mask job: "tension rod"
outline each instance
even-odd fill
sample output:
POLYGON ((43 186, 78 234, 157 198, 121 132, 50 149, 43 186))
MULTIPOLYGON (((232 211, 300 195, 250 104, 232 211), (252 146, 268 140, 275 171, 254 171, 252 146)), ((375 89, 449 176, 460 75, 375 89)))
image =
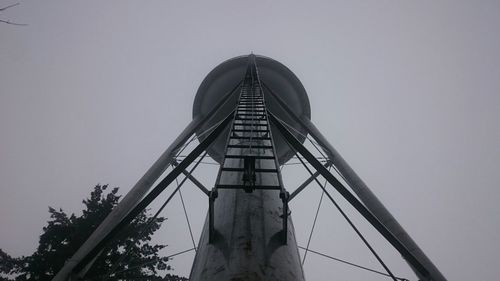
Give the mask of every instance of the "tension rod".
MULTIPOLYGON (((372 253, 386 271, 391 278, 395 281, 398 281, 394 275, 382 259, 375 250, 361 233, 357 227, 356 227, 352 221, 336 202, 326 189, 326 185, 324 186, 319 182, 317 178, 314 179, 323 192, 323 194, 326 194, 329 199, 349 224, 363 242, 372 253)), ((312 175, 312 172, 302 159, 299 159, 307 171, 312 175)), ((307 249, 306 252, 307 254, 307 249)))
MULTIPOLYGON (((182 173, 196 186, 204 193, 208 196, 210 191, 198 180, 190 173, 186 170, 183 170, 182 173)), ((172 160, 172 165, 177 166, 179 165, 179 162, 175 159, 172 160)))
MULTIPOLYGON (((309 178, 305 180, 302 184, 293 191, 288 200, 289 202, 296 196, 304 189, 321 174, 317 171, 313 174, 311 174, 309 178)), ((331 166, 331 163, 329 161, 324 164, 324 166, 327 167, 327 168, 331 166)))
POLYGON ((142 211, 171 183, 204 151, 208 148, 208 147, 224 130, 227 125, 234 115, 234 111, 232 111, 203 141, 188 154, 186 158, 179 163, 166 177, 129 212, 120 222, 74 267, 74 272, 80 272, 85 266, 88 263, 101 251, 108 242, 112 239, 142 211))
POLYGON ((312 153, 307 150, 299 140, 297 140, 293 134, 268 110, 268 115, 271 121, 281 133, 286 141, 308 161, 347 201, 393 246, 397 249, 404 258, 410 263, 412 267, 425 277, 430 278, 429 272, 425 267, 384 225, 346 188, 316 159, 312 153))

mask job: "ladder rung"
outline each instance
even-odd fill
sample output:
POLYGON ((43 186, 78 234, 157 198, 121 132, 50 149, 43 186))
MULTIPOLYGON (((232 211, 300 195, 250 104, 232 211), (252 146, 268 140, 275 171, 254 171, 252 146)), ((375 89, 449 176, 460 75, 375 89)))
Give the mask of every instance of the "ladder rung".
POLYGON ((234 139, 247 139, 264 140, 268 140, 272 139, 270 137, 254 136, 232 136, 229 138, 234 139))
POLYGON ((247 148, 264 149, 270 149, 274 147, 267 145, 242 145, 238 144, 232 145, 231 144, 226 146, 229 148, 247 148))
POLYGON ((266 130, 262 129, 252 129, 254 130, 246 129, 234 129, 231 131, 236 132, 268 132, 267 128, 266 130))
MULTIPOLYGON (((254 127, 268 127, 268 124, 266 123, 248 122, 244 122, 240 123, 239 122, 239 121, 243 121, 241 120, 236 120, 238 123, 234 122, 234 126, 254 127)), ((266 120, 262 120, 260 121, 264 121, 266 120)), ((251 121, 250 119, 249 121, 251 121)))
POLYGON ((247 117, 245 116, 254 117, 265 117, 268 115, 264 114, 250 114, 246 113, 242 114, 240 113, 235 114, 239 117, 247 117))
POLYGON ((267 119, 246 118, 243 118, 235 117, 234 120, 239 122, 235 122, 232 124, 240 125, 238 124, 253 125, 251 124, 260 125, 267 125, 267 119), (249 122, 249 121, 253 121, 254 122, 249 122), (243 121, 245 122, 242 122, 243 121), (263 123, 260 123, 261 122, 263 123))
POLYGON ((265 119, 258 120, 254 119, 253 121, 255 122, 240 122, 243 121, 252 121, 252 118, 247 119, 243 119, 239 118, 241 119, 236 119, 234 120, 239 122, 234 122, 233 124, 238 126, 267 126, 267 122, 265 123, 257 123, 260 122, 264 122, 267 120, 265 119))
MULTIPOLYGON (((252 119, 235 119, 235 121, 233 124, 236 126, 257 127, 258 126, 266 127, 269 125, 266 123, 258 123, 261 122, 266 121, 266 119, 254 119, 251 123, 252 119), (242 123, 235 123, 237 122, 244 122, 242 123)), ((262 129, 264 128, 259 128, 262 129)))
POLYGON ((268 127, 268 124, 266 123, 263 124, 259 123, 233 123, 234 126, 252 127, 252 126, 255 127, 268 127))
POLYGON ((252 186, 236 185, 230 185, 220 184, 215 186, 217 187, 215 188, 224 189, 250 189, 248 188, 255 189, 260 189, 275 190, 279 190, 282 188, 278 185, 256 185, 252 186))
POLYGON ((258 118, 260 119, 253 118, 249 118, 235 117, 234 120, 238 120, 251 121, 263 121, 267 119, 264 118, 258 118))
MULTIPOLYGON (((243 168, 238 168, 226 167, 222 167, 221 169, 222 171, 231 172, 242 172, 246 170, 243 168)), ((256 174, 257 172, 266 173, 276 173, 279 171, 276 169, 272 169, 256 168, 255 170, 256 174)))
POLYGON ((268 132, 269 129, 268 128, 264 126, 260 127, 254 126, 250 129, 248 128, 252 126, 248 126, 236 125, 238 126, 242 126, 237 128, 235 127, 233 127, 232 131, 235 132, 268 132), (242 127, 244 128, 241 128, 242 127))
POLYGON ((235 117, 234 120, 236 120, 241 121, 241 120, 245 121, 244 124, 252 124, 254 123, 259 124, 267 124, 267 120, 266 118, 262 119, 252 118, 251 117, 247 118, 235 117), (248 121, 255 121, 249 123, 248 121), (259 122, 266 122, 264 123, 257 123, 259 122))
MULTIPOLYGON (((245 159, 243 158, 250 156, 248 155, 225 155, 225 158, 232 159, 245 159)), ((274 156, 270 156, 258 155, 259 156, 255 155, 257 156, 251 156, 254 157, 256 159, 263 159, 274 160, 274 156)))
POLYGON ((236 113, 237 115, 242 116, 255 116, 259 117, 264 116, 268 116, 265 114, 258 114, 242 113, 238 113, 240 112, 236 113))

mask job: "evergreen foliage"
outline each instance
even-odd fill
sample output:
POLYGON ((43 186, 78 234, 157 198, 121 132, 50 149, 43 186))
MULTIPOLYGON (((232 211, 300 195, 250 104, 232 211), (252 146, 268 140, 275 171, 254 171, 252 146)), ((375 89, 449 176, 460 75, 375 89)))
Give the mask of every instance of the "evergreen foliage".
MULTIPOLYGON (((17 258, 12 257, 0 249, 0 281, 11 280, 20 281, 29 280, 50 281, 64 264, 76 251, 118 203, 120 196, 117 195, 118 187, 106 193, 108 185, 96 185, 89 198, 82 201, 85 207, 81 216, 68 215, 61 209, 57 210, 49 206, 50 218, 47 225, 43 229, 43 233, 40 237, 38 249, 30 256, 17 258)), ((113 240, 99 256, 85 276, 85 280, 162 280, 157 272, 171 269, 167 263, 168 258, 159 256, 159 252, 167 245, 151 245, 151 237, 165 219, 160 217, 151 220, 145 210, 125 229, 120 233, 119 237, 113 240), (127 258, 122 260, 125 253, 127 258)), ((172 280, 178 281, 187 280, 186 278, 168 274, 163 280, 172 280)))

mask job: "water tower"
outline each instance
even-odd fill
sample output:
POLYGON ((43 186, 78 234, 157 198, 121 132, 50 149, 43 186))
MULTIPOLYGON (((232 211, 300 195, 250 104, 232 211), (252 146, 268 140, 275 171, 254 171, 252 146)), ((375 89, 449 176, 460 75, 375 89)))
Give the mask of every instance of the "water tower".
MULTIPOLYGON (((306 91, 298 79, 286 66, 272 59, 252 54, 231 59, 222 63, 210 72, 199 87, 193 106, 193 120, 152 166, 59 272, 53 280, 65 280, 83 276, 95 257, 104 250, 107 243, 181 174, 192 181, 208 198, 209 208, 190 276, 192 281, 239 280, 273 280, 303 281, 304 277, 288 204, 291 199, 319 176, 324 178, 384 237, 398 250, 421 280, 445 281, 444 277, 369 189, 311 122, 311 111, 306 91), (294 156, 314 167, 309 180, 290 193, 283 184, 280 167, 294 156), (212 187, 208 188, 199 183, 191 174, 196 165, 190 171, 186 170, 190 164, 198 160, 202 154, 212 157, 220 166, 216 181, 212 187), (323 151, 327 159, 326 164, 319 161, 303 144, 308 134, 323 151), (194 134, 200 142, 180 163, 175 158, 180 149, 194 134), (333 166, 343 178, 354 194, 348 189, 325 167, 333 166), (173 168, 157 185, 153 185, 171 164, 173 168)), ((392 280, 397 280, 383 263, 392 280)))

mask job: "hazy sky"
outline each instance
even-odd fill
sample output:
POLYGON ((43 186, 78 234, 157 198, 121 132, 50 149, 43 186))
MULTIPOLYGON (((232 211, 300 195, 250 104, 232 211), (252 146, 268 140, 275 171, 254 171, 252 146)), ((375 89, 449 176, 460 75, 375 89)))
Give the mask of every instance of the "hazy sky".
MULTIPOLYGON (((97 183, 120 186, 122 193, 128 190, 189 122, 194 94, 205 75, 220 62, 232 57, 252 52, 273 58, 287 65, 302 81, 310 98, 313 121, 371 188, 449 280, 497 280, 500 255, 500 172, 500 1, 494 1, 185 1, 36 1, 32 0, 2 12, 0 18, 30 24, 24 27, 0 24, 0 247, 13 255, 31 255, 38 243, 38 237, 48 218, 47 206, 60 207, 69 212, 78 212, 82 207, 81 201, 97 183)), ((325 201, 310 248, 379 269, 374 259, 330 205, 325 201)), ((387 280, 310 254, 304 267, 307 280, 387 280)), ((163 214, 169 218, 162 229, 161 240, 169 244, 167 254, 190 248, 190 243, 178 200, 163 214)), ((319 195, 317 187, 312 186, 291 205, 299 243, 305 245, 319 195)), ((395 273, 411 280, 417 280, 397 253, 360 219, 355 216, 356 221, 381 253, 395 273)), ((186 186, 184 195, 197 239, 205 216, 207 199, 191 186, 186 186)), ((193 257, 191 253, 174 259, 173 264, 178 274, 188 274, 193 257)), ((209 186, 213 184, 214 167, 207 167, 196 174, 209 186)), ((288 177, 290 190, 308 175, 303 172, 302 177, 288 177)), ((285 176, 298 173, 299 169, 286 167, 285 176)), ((16 2, 0 0, 1 7, 16 2)))

